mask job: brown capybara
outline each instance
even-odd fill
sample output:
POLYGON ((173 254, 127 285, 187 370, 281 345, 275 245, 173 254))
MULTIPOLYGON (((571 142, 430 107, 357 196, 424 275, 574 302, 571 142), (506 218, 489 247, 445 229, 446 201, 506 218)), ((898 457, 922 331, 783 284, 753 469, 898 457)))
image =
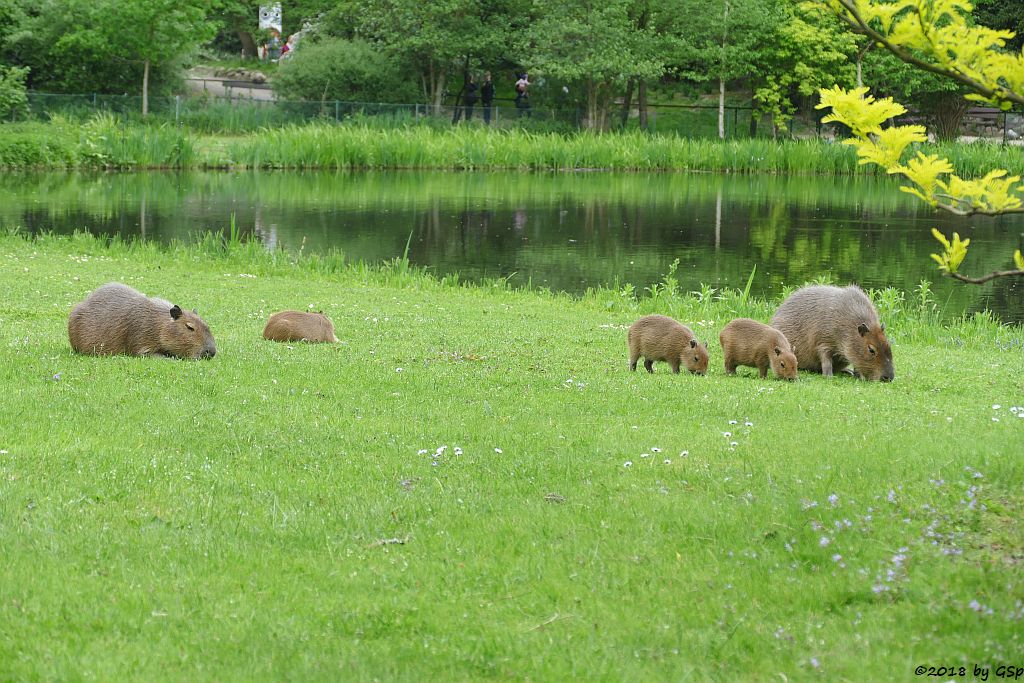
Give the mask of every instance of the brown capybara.
POLYGON ((720 333, 720 342, 723 352, 725 370, 727 374, 735 374, 737 366, 757 367, 761 378, 765 378, 770 366, 777 379, 796 380, 798 362, 786 337, 776 329, 757 321, 747 318, 732 319, 720 333))
POLYGON ((283 342, 290 341, 323 342, 337 342, 332 322, 324 315, 319 313, 292 311, 282 311, 272 315, 268 321, 263 332, 264 339, 283 342))
POLYGON ((875 308, 864 292, 858 286, 841 287, 818 285, 802 288, 790 295, 779 307, 772 319, 771 325, 783 333, 791 343, 800 368, 832 376, 834 371, 846 370, 867 380, 893 381, 895 375, 891 348, 875 308))
POLYGON ((706 374, 709 356, 706 341, 703 345, 698 343, 690 329, 671 318, 660 315, 648 315, 637 320, 628 330, 629 364, 631 372, 636 370, 637 361, 640 356, 644 357, 644 367, 649 373, 653 373, 653 362, 658 361, 668 362, 674 373, 679 373, 681 365, 685 365, 689 372, 699 375, 706 374))
POLYGON ((207 325, 195 312, 187 312, 165 300, 149 297, 121 283, 108 283, 95 290, 71 311, 68 322, 69 339, 74 350, 85 354, 106 355, 123 354, 139 356, 168 357, 191 359, 211 358, 217 353, 214 339, 207 325))

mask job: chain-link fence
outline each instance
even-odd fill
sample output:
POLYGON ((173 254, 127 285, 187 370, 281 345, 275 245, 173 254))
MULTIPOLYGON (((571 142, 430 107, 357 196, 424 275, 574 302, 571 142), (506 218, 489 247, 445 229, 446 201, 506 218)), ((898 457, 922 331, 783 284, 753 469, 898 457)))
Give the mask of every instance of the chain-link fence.
MULTIPOLYGON (((265 89, 261 97, 252 97, 253 85, 240 83, 233 91, 230 81, 218 81, 225 94, 205 92, 187 96, 149 97, 150 120, 181 126, 204 132, 237 133, 310 122, 336 122, 367 121, 379 126, 419 124, 436 126, 461 125, 488 125, 501 128, 516 127, 540 130, 574 130, 589 127, 583 109, 534 107, 517 108, 511 100, 499 100, 491 108, 443 105, 348 102, 337 100, 305 101, 277 100, 265 89)), ((136 95, 68 94, 28 93, 28 107, 15 114, 15 119, 45 119, 55 115, 81 118, 108 111, 128 120, 141 120, 142 98, 136 95)), ((719 133, 718 106, 705 104, 660 104, 647 106, 646 128, 652 132, 672 133, 688 137, 715 138, 719 133)), ((785 135, 799 137, 832 136, 832 128, 821 125, 818 116, 796 117, 790 120, 785 131, 774 130, 769 119, 758 120, 750 106, 726 105, 722 124, 727 138, 785 135)), ((961 125, 962 135, 1005 141, 1019 139, 1024 133, 1024 114, 975 106, 967 111, 961 125)), ((641 119, 635 106, 627 111, 620 104, 609 112, 608 127, 613 130, 633 130, 641 127, 641 119)))

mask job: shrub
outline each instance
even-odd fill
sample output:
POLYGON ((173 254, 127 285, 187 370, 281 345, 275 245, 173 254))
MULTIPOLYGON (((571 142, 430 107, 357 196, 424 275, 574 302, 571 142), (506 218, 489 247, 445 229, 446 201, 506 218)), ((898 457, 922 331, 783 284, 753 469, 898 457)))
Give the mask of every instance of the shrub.
POLYGON ((405 77, 396 61, 372 47, 366 41, 329 38, 319 42, 303 42, 288 59, 283 61, 273 82, 274 89, 280 98, 294 100, 335 100, 361 102, 418 102, 419 95, 413 81, 405 77))
POLYGON ((6 118, 19 110, 27 107, 27 98, 25 82, 29 72, 29 68, 7 67, 0 65, 0 119, 6 118))

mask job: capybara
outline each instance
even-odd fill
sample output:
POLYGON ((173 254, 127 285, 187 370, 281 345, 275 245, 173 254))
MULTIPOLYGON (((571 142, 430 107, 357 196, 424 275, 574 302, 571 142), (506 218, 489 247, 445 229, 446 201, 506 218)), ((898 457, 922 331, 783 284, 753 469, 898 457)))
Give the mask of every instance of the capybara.
POLYGON ((324 315, 320 313, 293 311, 282 311, 272 315, 268 321, 263 332, 264 339, 276 341, 337 342, 332 322, 324 315))
POLYGON ((863 291, 855 285, 844 287, 818 285, 801 288, 789 296, 779 307, 772 319, 771 325, 783 333, 791 343, 800 368, 832 376, 834 371, 847 370, 868 380, 892 381, 895 376, 891 347, 884 333, 884 325, 880 324, 876 309, 863 291))
POLYGON ((649 373, 653 373, 653 362, 658 361, 668 362, 674 373, 680 373, 680 365, 684 365, 690 373, 701 375, 706 374, 709 356, 706 341, 703 345, 698 343, 690 329, 671 318, 660 315, 648 315, 637 320, 628 330, 629 360, 630 370, 635 372, 638 358, 644 356, 644 367, 649 373))
POLYGON ((747 318, 732 319, 720 333, 720 342, 723 352, 725 370, 727 374, 735 374, 737 366, 757 367, 761 378, 766 377, 769 366, 778 379, 794 380, 797 376, 797 360, 786 337, 776 329, 757 321, 747 318))
POLYGON ((75 351, 86 354, 107 355, 120 354, 194 359, 211 358, 217 353, 214 339, 207 325, 194 311, 190 313, 165 300, 149 297, 121 283, 108 283, 95 290, 83 301, 74 307, 69 316, 68 329, 71 345, 75 351))

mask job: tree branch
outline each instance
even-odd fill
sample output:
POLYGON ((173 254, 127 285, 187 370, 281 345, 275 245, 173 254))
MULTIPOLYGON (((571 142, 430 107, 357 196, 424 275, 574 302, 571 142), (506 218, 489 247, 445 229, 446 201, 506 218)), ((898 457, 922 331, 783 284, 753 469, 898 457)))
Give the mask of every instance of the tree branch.
POLYGON ((862 33, 883 46, 898 58, 905 62, 932 73, 951 78, 959 82, 986 97, 1003 99, 1024 105, 1024 96, 1002 87, 991 88, 959 72, 940 67, 920 59, 892 42, 885 36, 869 26, 857 10, 852 0, 837 0, 849 15, 837 15, 844 21, 858 32, 862 33))
POLYGON ((994 279, 1003 277, 1024 276, 1024 270, 1011 270, 1007 271, 994 271, 986 275, 976 278, 974 278, 957 273, 945 273, 947 276, 969 284, 982 284, 994 279))
MULTIPOLYGON (((1024 213, 1024 207, 1011 208, 1000 210, 992 210, 973 207, 969 209, 962 209, 954 205, 937 202, 936 207, 959 216, 983 215, 992 216, 997 216, 1007 214, 1024 213)), ((936 193, 934 196, 941 197, 960 203, 965 203, 965 200, 954 196, 936 193)))

